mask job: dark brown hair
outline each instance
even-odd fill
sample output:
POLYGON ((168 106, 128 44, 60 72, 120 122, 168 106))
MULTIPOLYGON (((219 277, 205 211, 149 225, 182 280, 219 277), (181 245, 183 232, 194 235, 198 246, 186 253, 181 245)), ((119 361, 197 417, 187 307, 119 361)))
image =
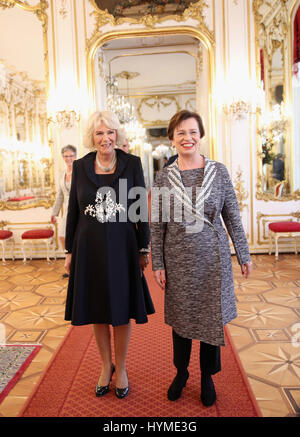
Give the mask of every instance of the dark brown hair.
POLYGON ((184 121, 190 118, 194 118, 197 122, 199 127, 200 137, 201 139, 205 134, 205 132, 203 124, 202 119, 198 113, 186 110, 182 110, 178 112, 177 112, 171 119, 169 123, 167 131, 169 140, 172 140, 174 135, 175 128, 179 125, 184 121))

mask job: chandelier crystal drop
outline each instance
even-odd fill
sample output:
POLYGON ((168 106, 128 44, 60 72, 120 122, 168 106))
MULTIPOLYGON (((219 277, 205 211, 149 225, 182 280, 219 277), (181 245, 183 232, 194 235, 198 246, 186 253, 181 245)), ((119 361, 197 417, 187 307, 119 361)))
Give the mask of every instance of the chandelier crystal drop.
POLYGON ((124 96, 109 94, 107 98, 107 109, 115 113, 118 117, 121 124, 123 124, 127 123, 131 121, 135 118, 133 106, 131 104, 124 96))

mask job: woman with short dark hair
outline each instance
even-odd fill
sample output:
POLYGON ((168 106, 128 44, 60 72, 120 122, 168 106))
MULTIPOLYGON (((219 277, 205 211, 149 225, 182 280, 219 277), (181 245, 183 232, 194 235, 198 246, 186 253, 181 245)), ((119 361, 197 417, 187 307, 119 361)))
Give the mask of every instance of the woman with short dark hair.
MULTIPOLYGON (((59 220, 58 225, 58 236, 63 250, 65 250, 66 217, 67 217, 68 204, 71 184, 73 163, 76 158, 77 153, 77 149, 72 145, 66 145, 61 150, 61 154, 63 159, 66 166, 65 170, 60 173, 58 184, 58 188, 54 205, 52 210, 51 221, 52 223, 56 223, 56 218, 62 209, 62 215, 59 220)), ((68 273, 64 273, 62 277, 68 277, 68 273)))
POLYGON ((196 113, 184 110, 173 116, 168 126, 168 134, 173 146, 177 149, 178 156, 176 160, 158 172, 152 194, 151 229, 152 253, 152 261, 155 279, 161 288, 165 289, 165 322, 173 328, 173 357, 177 373, 168 390, 168 399, 174 401, 180 397, 189 376, 188 368, 190 359, 192 340, 200 340, 201 398, 204 405, 212 406, 217 398, 212 376, 221 370, 220 346, 225 344, 223 327, 237 316, 230 249, 226 231, 222 224, 222 218, 233 242, 239 264, 245 277, 249 275, 252 269, 247 240, 243 228, 238 204, 230 177, 226 168, 223 164, 209 159, 199 153, 200 140, 204 135, 204 129, 201 117, 196 113), (164 193, 172 193, 169 197, 169 202, 164 202, 164 197, 155 191, 164 187, 164 193))

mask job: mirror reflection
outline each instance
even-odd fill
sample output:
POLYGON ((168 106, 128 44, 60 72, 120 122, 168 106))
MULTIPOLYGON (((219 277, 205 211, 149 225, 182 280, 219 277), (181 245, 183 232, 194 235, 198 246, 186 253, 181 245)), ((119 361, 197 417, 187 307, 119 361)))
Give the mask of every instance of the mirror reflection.
POLYGON ((266 193, 279 197, 289 193, 288 168, 286 157, 286 122, 284 112, 284 97, 285 93, 284 84, 284 69, 283 46, 281 42, 276 40, 271 40, 272 44, 268 47, 266 39, 261 39, 260 58, 262 98, 261 111, 261 127, 259 132, 261 137, 261 150, 260 154, 261 160, 261 190, 266 193))
POLYGON ((16 6, 2 10, 0 16, 0 153, 1 157, 0 172, 0 209, 11 209, 26 208, 34 206, 50 206, 52 200, 53 190, 51 162, 51 149, 49 145, 47 120, 45 68, 42 24, 34 13, 21 9, 16 6))
POLYGON ((291 14, 291 19, 287 21, 288 13, 284 10, 277 11, 270 5, 260 5, 257 10, 256 19, 259 47, 260 85, 260 125, 258 130, 260 147, 258 151, 259 162, 258 187, 258 195, 263 193, 265 199, 289 199, 299 195, 300 185, 299 175, 300 157, 300 131, 299 118, 300 86, 299 63, 300 59, 299 16, 300 1, 295 4, 294 10, 291 14), (292 59, 290 59, 290 53, 292 53, 292 59))
POLYGON ((293 58, 292 61, 292 91, 293 113, 292 112, 293 120, 293 151, 294 167, 293 165, 294 188, 295 191, 300 191, 300 174, 299 170, 300 166, 300 116, 299 118, 300 110, 300 2, 298 1, 295 8, 294 12, 292 16, 292 42, 293 40, 292 53, 293 58))
MULTIPOLYGON (((167 136, 167 128, 170 118, 181 109, 198 110, 202 114, 205 121, 208 117, 208 87, 202 87, 201 102, 199 100, 196 87, 197 77, 206 84, 208 80, 208 66, 203 64, 203 48, 197 39, 191 36, 160 35, 148 37, 116 39, 103 44, 98 50, 96 60, 96 101, 101 101, 102 109, 109 109, 117 113, 122 124, 126 131, 131 153, 141 156, 147 187, 151 186, 156 172, 174 152, 171 148, 170 142, 167 136)), ((205 154, 207 150, 201 150, 205 154)))

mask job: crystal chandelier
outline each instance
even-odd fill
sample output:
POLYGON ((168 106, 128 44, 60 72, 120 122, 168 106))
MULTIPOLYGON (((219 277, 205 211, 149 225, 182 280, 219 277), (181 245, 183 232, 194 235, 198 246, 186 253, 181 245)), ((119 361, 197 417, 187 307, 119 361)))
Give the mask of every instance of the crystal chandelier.
POLYGON ((130 122, 135 119, 135 109, 133 105, 129 101, 126 97, 120 95, 118 89, 118 85, 117 81, 115 77, 109 77, 106 79, 107 89, 107 96, 106 105, 107 109, 115 113, 118 117, 121 124, 125 124, 130 122))
MULTIPOLYGON (((138 120, 135 106, 127 99, 129 98, 119 94, 118 83, 116 77, 110 75, 106 79, 107 95, 106 108, 116 114, 121 124, 125 130, 127 138, 130 143, 130 148, 139 154, 141 152, 140 147, 144 144, 146 137, 146 130, 138 120)), ((138 73, 132 73, 125 71, 118 74, 118 76, 127 80, 127 96, 128 94, 128 80, 138 75, 138 73)))

